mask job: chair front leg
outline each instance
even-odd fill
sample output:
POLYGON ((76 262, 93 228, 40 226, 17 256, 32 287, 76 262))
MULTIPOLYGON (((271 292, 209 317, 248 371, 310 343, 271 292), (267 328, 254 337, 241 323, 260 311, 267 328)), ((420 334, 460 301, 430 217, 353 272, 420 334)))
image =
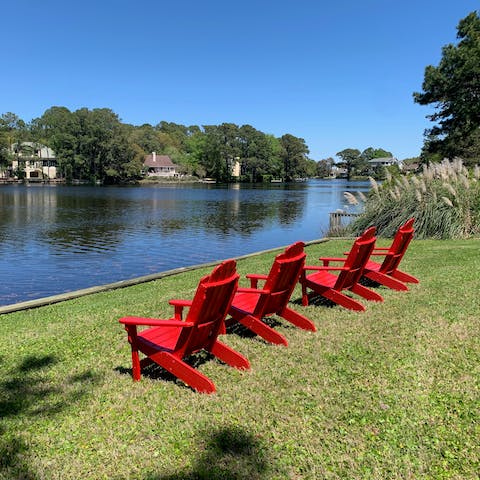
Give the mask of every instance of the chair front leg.
POLYGON ((305 271, 302 271, 299 278, 299 283, 301 284, 302 296, 302 304, 303 306, 307 306, 309 305, 309 301, 307 291, 306 280, 306 276, 305 271))
POLYGON ((132 376, 134 381, 139 381, 141 378, 141 369, 139 356, 138 345, 137 329, 136 325, 126 325, 125 329, 128 335, 128 340, 131 346, 132 366, 132 376))

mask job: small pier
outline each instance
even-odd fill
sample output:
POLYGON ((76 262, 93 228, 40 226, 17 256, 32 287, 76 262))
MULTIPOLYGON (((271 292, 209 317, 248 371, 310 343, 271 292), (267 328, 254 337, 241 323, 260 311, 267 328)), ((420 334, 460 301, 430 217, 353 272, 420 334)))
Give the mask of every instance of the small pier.
POLYGON ((330 212, 329 223, 329 235, 341 234, 353 219, 360 215, 357 213, 353 213, 341 211, 330 212))

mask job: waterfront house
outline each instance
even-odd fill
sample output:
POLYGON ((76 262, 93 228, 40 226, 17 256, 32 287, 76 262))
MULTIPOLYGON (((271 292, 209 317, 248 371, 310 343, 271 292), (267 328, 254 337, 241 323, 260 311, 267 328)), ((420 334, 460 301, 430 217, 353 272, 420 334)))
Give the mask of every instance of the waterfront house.
POLYGON ((231 176, 238 179, 241 175, 241 165, 237 156, 234 161, 231 164, 231 176))
POLYGON ((346 178, 348 173, 348 169, 344 167, 340 167, 336 165, 332 165, 331 171, 329 176, 331 177, 329 178, 346 178))
POLYGON ((146 156, 144 162, 144 168, 146 172, 147 176, 166 177, 178 177, 178 165, 174 164, 168 155, 157 155, 156 152, 152 152, 152 154, 146 156))
POLYGON ((12 158, 12 168, 10 173, 23 172, 25 179, 34 181, 37 180, 51 180, 57 178, 57 162, 54 151, 48 147, 34 142, 14 143, 11 148, 12 158))
POLYGON ((384 157, 380 158, 376 158, 369 160, 368 165, 369 163, 370 170, 374 170, 380 167, 388 167, 394 165, 398 165, 400 168, 399 160, 394 157, 384 157))

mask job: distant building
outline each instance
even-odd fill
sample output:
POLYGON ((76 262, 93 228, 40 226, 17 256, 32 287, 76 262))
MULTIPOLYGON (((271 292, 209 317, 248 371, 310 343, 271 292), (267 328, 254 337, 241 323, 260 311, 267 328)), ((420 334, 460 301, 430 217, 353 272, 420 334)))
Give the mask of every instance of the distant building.
POLYGON ((231 173, 232 177, 239 178, 241 175, 241 166, 239 161, 237 157, 233 162, 231 166, 231 173))
POLYGON ((408 163, 402 162, 401 166, 403 167, 401 168, 404 173, 414 173, 419 171, 421 166, 419 162, 408 163))
POLYGON ((12 165, 12 177, 15 172, 24 172, 25 179, 32 180, 49 180, 57 178, 57 162, 54 151, 46 146, 33 142, 23 142, 19 144, 13 144, 11 148, 13 156, 12 165))
POLYGON ((332 165, 330 176, 332 178, 346 178, 348 173, 348 172, 347 168, 341 167, 334 165, 332 165))
POLYGON ((147 176, 168 177, 174 177, 178 176, 178 165, 174 164, 168 155, 157 155, 156 152, 152 152, 152 154, 145 157, 144 164, 147 176))
POLYGON ((376 158, 369 160, 369 166, 371 169, 375 169, 379 167, 388 167, 393 165, 397 165, 400 166, 398 159, 394 157, 384 157, 382 158, 376 158))

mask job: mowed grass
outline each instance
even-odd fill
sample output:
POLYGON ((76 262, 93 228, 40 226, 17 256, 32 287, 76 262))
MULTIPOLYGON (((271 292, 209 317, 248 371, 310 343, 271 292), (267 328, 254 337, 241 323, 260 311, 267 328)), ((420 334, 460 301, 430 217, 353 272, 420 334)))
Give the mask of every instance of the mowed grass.
MULTIPOLYGON (((201 275, 211 269, 203 269, 120 290, 93 295, 42 308, 0 316, 0 479, 251 479, 359 479, 478 478, 480 453, 480 254, 480 240, 444 241, 413 241, 404 260, 403 269, 422 279, 406 293, 379 288, 385 303, 368 303, 366 312, 356 313, 326 305, 301 306, 299 289, 294 293, 291 305, 315 321, 317 333, 299 330, 279 319, 276 328, 288 338, 288 348, 266 344, 262 339, 239 332, 221 338, 250 359, 252 369, 242 372, 200 355, 197 367, 215 382, 218 394, 201 395, 157 369, 134 384, 130 376, 130 349, 118 318, 127 314, 168 317, 172 313, 169 298, 191 298, 201 275)), ((308 263, 315 263, 318 256, 339 255, 350 246, 352 240, 334 240, 307 247, 308 263)), ((239 273, 267 273, 274 255, 270 253, 238 261, 239 273)))

